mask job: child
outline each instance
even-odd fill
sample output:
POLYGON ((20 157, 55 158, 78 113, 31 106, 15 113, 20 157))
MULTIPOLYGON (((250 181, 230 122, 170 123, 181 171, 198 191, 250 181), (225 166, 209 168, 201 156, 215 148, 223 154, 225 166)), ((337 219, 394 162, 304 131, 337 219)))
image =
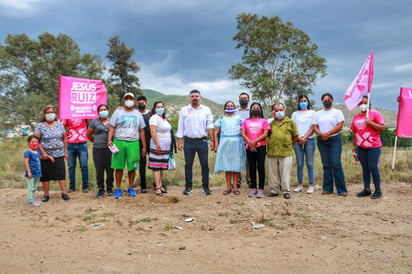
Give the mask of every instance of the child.
POLYGON ((37 184, 39 179, 42 175, 40 161, 40 152, 37 150, 40 145, 40 138, 34 135, 31 135, 28 137, 29 149, 24 152, 25 174, 26 179, 27 183, 27 190, 28 202, 30 206, 36 206, 36 207, 40 206, 40 202, 35 201, 35 193, 37 188, 37 184))

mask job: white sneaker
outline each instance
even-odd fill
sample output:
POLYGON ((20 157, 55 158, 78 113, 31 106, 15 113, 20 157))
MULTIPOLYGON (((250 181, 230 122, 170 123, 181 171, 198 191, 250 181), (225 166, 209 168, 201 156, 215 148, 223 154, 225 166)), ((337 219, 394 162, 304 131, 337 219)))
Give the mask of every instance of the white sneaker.
POLYGON ((303 188, 303 186, 302 185, 298 185, 294 190, 294 192, 301 192, 303 188))
POLYGON ((307 192, 305 193, 309 194, 312 194, 314 192, 314 188, 311 184, 308 188, 307 192))

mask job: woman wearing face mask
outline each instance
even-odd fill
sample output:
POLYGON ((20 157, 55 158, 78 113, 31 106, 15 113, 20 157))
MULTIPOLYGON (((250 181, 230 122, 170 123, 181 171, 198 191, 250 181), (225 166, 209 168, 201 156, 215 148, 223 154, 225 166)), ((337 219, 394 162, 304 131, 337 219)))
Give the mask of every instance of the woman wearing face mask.
POLYGON ((315 132, 318 136, 317 143, 320 154, 323 167, 323 195, 332 194, 334 190, 334 184, 335 184, 338 195, 346 197, 348 194, 343 170, 341 162, 342 142, 340 132, 342 130, 344 122, 344 117, 342 111, 332 107, 333 101, 333 96, 329 93, 324 93, 321 98, 324 108, 317 112, 313 120, 313 127, 315 132))
POLYGON ((172 153, 172 127, 166 118, 164 103, 160 101, 154 103, 152 110, 152 115, 149 120, 150 129, 150 133, 151 137, 150 142, 149 159, 148 168, 152 170, 153 174, 155 194, 160 196, 167 192, 163 186, 162 181, 163 170, 168 170, 168 165, 169 153, 172 153))
POLYGON ((232 192, 236 195, 240 194, 238 187, 238 183, 240 172, 245 171, 246 154, 240 128, 242 120, 239 116, 235 114, 235 104, 231 101, 227 101, 224 106, 224 115, 217 120, 214 125, 215 129, 214 136, 215 134, 216 145, 214 149, 217 152, 214 172, 225 172, 226 190, 222 192, 224 196, 232 192), (220 133, 220 138, 217 137, 220 133))
POLYGON ((98 112, 99 118, 94 119, 89 123, 87 135, 88 139, 93 143, 93 159, 96 171, 96 180, 98 188, 97 198, 102 198, 105 192, 104 179, 104 174, 106 171, 106 192, 109 196, 113 195, 114 170, 111 167, 111 163, 112 153, 107 146, 108 132, 110 125, 109 110, 107 105, 103 104, 98 106, 97 110, 98 112))
POLYGON ((283 103, 275 103, 272 107, 272 114, 274 119, 270 124, 271 129, 267 139, 268 181, 270 189, 269 197, 278 196, 281 189, 282 190, 284 199, 290 199, 290 174, 292 166, 292 160, 293 146, 298 137, 298 133, 296 125, 294 121, 285 116, 286 108, 283 103))
POLYGON ((47 105, 43 110, 43 117, 41 122, 36 127, 34 134, 40 138, 41 164, 42 176, 40 179, 43 185, 44 195, 41 202, 48 202, 50 198, 49 192, 50 180, 58 180, 62 192, 61 197, 64 200, 69 200, 70 198, 67 192, 65 176, 66 175, 65 160, 68 156, 67 152, 66 135, 65 129, 61 122, 57 121, 57 112, 55 107, 51 105, 47 105))
POLYGON ((298 111, 293 112, 291 119, 296 123, 299 135, 297 142, 293 146, 296 158, 297 166, 297 174, 298 184, 294 191, 297 192, 301 192, 303 188, 303 178, 305 158, 306 158, 306 164, 308 172, 309 186, 306 193, 311 195, 314 191, 314 183, 315 179, 314 170, 315 135, 313 130, 313 126, 312 124, 315 113, 315 111, 311 110, 309 98, 305 95, 300 95, 298 98, 298 111))
POLYGON ((250 197, 264 198, 265 169, 266 147, 266 139, 270 126, 267 120, 263 118, 263 111, 261 105, 255 101, 250 107, 250 118, 243 120, 241 128, 242 132, 242 136, 246 145, 246 155, 249 163, 250 179, 251 180, 250 187, 251 189, 248 195, 250 197), (258 171, 259 181, 258 190, 257 187, 257 182, 256 171, 258 171))
POLYGON ((372 195, 371 199, 377 199, 382 197, 382 194, 380 184, 380 174, 378 166, 379 158, 380 157, 382 144, 380 136, 380 132, 385 130, 384 120, 379 112, 373 110, 369 110, 370 104, 368 107, 368 96, 364 96, 358 106, 360 111, 357 115, 355 115, 351 124, 353 147, 352 151, 356 154, 362 167, 363 181, 364 189, 356 195, 359 197, 366 197, 372 195), (375 190, 373 194, 371 192, 370 186, 371 176, 372 175, 375 190))

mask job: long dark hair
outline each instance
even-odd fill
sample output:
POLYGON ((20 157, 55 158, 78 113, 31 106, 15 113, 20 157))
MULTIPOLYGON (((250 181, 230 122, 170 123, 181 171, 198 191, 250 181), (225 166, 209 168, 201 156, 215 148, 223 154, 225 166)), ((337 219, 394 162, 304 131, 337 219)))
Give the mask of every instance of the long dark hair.
POLYGON ((260 115, 261 113, 260 118, 264 118, 263 111, 263 109, 260 103, 256 102, 253 102, 250 106, 250 110, 249 117, 251 118, 252 116, 251 111, 252 113, 252 108, 254 105, 258 105, 260 109, 260 115))
POLYGON ((161 101, 156 101, 153 106, 152 110, 151 111, 151 115, 157 114, 156 113, 156 105, 160 103, 163 104, 163 107, 165 110, 162 116, 163 119, 167 118, 166 117, 166 111, 165 104, 161 101))
POLYGON ((307 95, 303 95, 303 94, 299 96, 298 99, 298 110, 301 110, 300 104, 300 100, 303 98, 305 98, 307 100, 308 104, 307 109, 310 110, 311 106, 310 101, 307 95))

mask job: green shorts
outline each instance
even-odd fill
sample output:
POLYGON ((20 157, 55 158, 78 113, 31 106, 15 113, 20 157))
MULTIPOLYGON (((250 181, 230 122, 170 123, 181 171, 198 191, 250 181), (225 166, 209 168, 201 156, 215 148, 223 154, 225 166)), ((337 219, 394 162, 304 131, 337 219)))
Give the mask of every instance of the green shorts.
POLYGON ((127 171, 139 170, 140 150, 139 145, 139 141, 125 141, 114 139, 113 142, 120 151, 112 154, 111 168, 116 169, 125 169, 125 164, 127 161, 127 171))

